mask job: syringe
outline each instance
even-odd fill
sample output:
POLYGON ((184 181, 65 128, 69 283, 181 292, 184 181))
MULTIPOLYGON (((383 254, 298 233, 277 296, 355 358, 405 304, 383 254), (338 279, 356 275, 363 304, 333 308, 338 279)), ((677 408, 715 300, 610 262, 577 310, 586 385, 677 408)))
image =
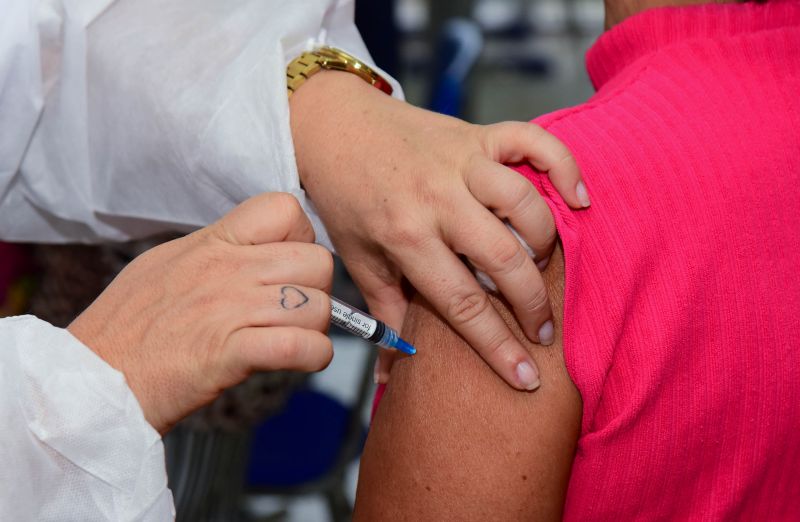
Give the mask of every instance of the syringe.
POLYGON ((331 323, 349 332, 381 347, 389 349, 396 349, 410 355, 416 354, 416 348, 402 339, 395 330, 366 313, 331 296, 331 323))

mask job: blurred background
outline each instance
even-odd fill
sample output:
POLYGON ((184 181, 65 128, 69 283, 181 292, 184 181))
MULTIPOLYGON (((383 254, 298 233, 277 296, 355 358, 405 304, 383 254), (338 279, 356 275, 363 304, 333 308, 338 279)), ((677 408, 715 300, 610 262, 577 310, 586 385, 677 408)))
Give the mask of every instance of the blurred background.
MULTIPOLYGON (((374 391, 372 371, 377 349, 333 329, 335 356, 330 368, 311 377, 287 372, 256 376, 184 422, 165 438, 168 470, 179 521, 215 521, 336 522, 349 520, 358 472, 358 459, 366 434, 374 391)), ((530 119, 542 113, 583 102, 593 92, 583 65, 584 53, 603 29, 602 0, 357 0, 357 23, 377 64, 400 81, 410 103, 479 123, 530 119)), ((86 307, 133 257, 169 237, 126 244, 83 246, 0 245, 0 316, 33 313, 59 326, 65 326, 86 307)), ((352 304, 363 306, 363 301, 342 267, 338 265, 334 294, 352 304)))

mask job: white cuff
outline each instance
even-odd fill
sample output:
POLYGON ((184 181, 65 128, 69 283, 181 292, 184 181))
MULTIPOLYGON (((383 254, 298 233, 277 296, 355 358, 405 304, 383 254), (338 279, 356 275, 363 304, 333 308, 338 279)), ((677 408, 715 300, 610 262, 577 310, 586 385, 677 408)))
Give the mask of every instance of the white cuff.
POLYGON ((121 373, 112 368, 68 332, 30 316, 0 319, 0 415, 4 427, 0 449, 0 492, 0 520, 120 520, 171 520, 174 516, 173 501, 167 483, 163 444, 159 435, 146 421, 139 405, 121 373))

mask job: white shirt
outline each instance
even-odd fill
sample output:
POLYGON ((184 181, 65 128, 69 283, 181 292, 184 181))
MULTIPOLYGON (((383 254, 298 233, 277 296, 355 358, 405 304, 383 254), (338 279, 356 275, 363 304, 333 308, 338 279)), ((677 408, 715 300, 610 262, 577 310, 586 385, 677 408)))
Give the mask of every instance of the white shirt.
MULTIPOLYGON (((327 236, 299 185, 291 138, 284 66, 302 51, 323 44, 337 46, 372 63, 353 23, 353 0, 0 0, 0 239, 45 242, 89 242, 138 238, 164 231, 189 231, 213 222, 244 199, 264 191, 292 192, 310 213, 320 242, 328 245, 327 236)), ((175 517, 171 494, 167 488, 163 443, 148 424, 123 377, 67 332, 31 317, 0 319, 0 520, 161 521, 175 517)), ((397 96, 403 96, 398 84, 392 80, 397 96)))
MULTIPOLYGON (((264 191, 292 192, 310 213, 319 242, 330 246, 325 232, 299 184, 290 130, 284 67, 304 50, 323 44, 339 47, 372 63, 353 22, 354 0, 0 0, 0 239, 45 242, 96 242, 101 239, 126 240, 164 231, 189 231, 210 224, 246 198, 264 191)), ((392 80, 397 96, 403 97, 400 87, 392 80)))

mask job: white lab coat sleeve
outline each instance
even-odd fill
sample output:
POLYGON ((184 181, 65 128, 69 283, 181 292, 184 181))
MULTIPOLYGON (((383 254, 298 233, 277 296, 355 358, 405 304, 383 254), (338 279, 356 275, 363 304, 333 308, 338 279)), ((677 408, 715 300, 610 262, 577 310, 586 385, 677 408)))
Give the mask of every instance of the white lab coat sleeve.
MULTIPOLYGON (((293 193, 310 213, 320 242, 327 244, 327 236, 299 184, 290 129, 284 70, 288 62, 302 51, 321 44, 335 45, 373 64, 353 22, 354 0, 1 0, 3 6, 0 21, 0 239, 45 242, 124 240, 166 231, 190 231, 214 221, 244 199, 267 190, 293 193)), ((392 79, 398 97, 403 97, 399 85, 392 79)))
POLYGON ((112 368, 68 332, 30 316, 0 319, 0 479, 0 521, 165 521, 174 519, 173 499, 167 483, 163 444, 159 435, 146 421, 139 405, 121 373, 112 368))

